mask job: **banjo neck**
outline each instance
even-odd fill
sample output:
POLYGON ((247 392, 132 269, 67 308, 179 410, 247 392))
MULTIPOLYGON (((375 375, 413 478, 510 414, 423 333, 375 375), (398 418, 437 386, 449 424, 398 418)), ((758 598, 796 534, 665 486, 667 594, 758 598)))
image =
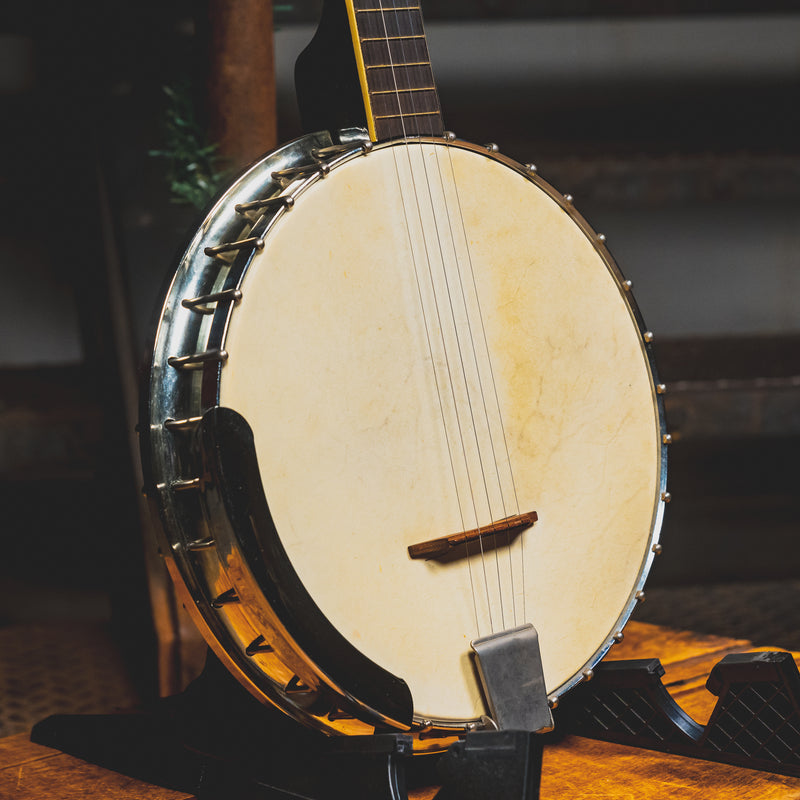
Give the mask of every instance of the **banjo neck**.
POLYGON ((372 141, 421 136, 441 136, 444 131, 438 94, 434 81, 423 25, 421 8, 417 0, 345 0, 350 31, 352 38, 360 87, 367 119, 367 127, 372 141))

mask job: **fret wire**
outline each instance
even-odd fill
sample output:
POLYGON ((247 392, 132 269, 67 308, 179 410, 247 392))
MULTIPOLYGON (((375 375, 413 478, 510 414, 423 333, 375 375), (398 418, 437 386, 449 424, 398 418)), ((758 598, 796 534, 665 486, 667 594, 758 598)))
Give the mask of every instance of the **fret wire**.
POLYGON ((402 15, 391 16, 387 19, 373 15, 361 16, 357 18, 357 25, 359 38, 384 39, 388 36, 389 38, 401 35, 424 35, 424 30, 421 12, 409 11, 402 15))
POLYGON ((404 7, 398 7, 390 9, 382 9, 378 8, 366 9, 356 9, 356 13, 380 13, 382 10, 385 13, 397 12, 402 11, 415 11, 413 10, 421 11, 421 6, 406 6, 404 7))
POLYGON ((437 115, 440 113, 437 109, 433 111, 405 112, 398 114, 381 115, 373 117, 377 120, 382 119, 396 119, 417 116, 437 115))
POLYGON ((386 37, 387 36, 379 37, 370 37, 360 38, 360 42, 390 41, 417 39, 425 39, 424 33, 419 35, 392 36, 386 37))
POLYGON ((365 65, 367 69, 390 68, 394 68, 418 66, 430 66, 430 61, 419 61, 415 62, 399 63, 392 64, 388 63, 382 64, 365 65))
POLYGON ((414 92, 435 91, 437 87, 431 86, 423 87, 402 89, 376 90, 369 93, 375 95, 395 94, 398 92, 402 93, 405 92, 414 92))

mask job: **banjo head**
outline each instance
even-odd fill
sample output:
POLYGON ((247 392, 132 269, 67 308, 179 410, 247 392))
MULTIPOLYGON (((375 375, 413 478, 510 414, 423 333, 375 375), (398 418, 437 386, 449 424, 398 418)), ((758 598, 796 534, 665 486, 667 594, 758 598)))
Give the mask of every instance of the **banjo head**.
POLYGON ((419 750, 444 748, 448 737, 475 726, 487 710, 470 650, 471 639, 531 622, 538 632, 547 693, 553 701, 577 683, 618 638, 641 592, 658 540, 667 477, 663 411, 647 333, 625 282, 604 245, 567 200, 527 169, 485 148, 446 139, 397 140, 374 146, 333 147, 322 134, 278 150, 247 173, 214 208, 184 256, 164 306, 151 370, 150 413, 144 445, 173 574, 208 642, 250 691, 314 728, 337 733, 363 733, 382 726, 413 730, 419 750), (510 531, 476 538, 429 559, 410 556, 408 547, 534 512, 538 521, 510 531))

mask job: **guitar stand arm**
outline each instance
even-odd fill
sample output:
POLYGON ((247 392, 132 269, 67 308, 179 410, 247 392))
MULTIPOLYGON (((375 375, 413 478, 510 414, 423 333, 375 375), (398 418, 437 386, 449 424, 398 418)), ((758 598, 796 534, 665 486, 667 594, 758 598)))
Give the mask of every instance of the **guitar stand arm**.
POLYGON ((605 662, 597 668, 592 682, 578 688, 565 698, 557 713, 559 730, 577 735, 754 769, 800 777, 800 676, 792 655, 786 652, 759 652, 728 655, 714 666, 705 685, 718 699, 707 726, 699 725, 671 697, 661 681, 664 670, 658 659, 605 662))

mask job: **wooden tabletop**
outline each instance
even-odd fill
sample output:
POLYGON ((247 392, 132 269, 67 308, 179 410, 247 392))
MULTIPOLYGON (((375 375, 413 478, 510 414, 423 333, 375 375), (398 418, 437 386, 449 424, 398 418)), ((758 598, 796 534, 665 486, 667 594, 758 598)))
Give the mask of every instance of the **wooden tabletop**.
MULTIPOLYGON (((541 788, 541 800, 729 800, 800 800, 800 778, 793 778, 648 751, 571 736, 556 745, 545 747, 541 788)), ((24 734, 0 740, 0 798, 11 800, 68 800, 90 798, 117 800, 189 800, 192 796, 143 783, 90 764, 46 747, 30 743, 24 734)), ((700 723, 706 722, 717 699, 705 690, 705 681, 713 665, 727 654, 755 650, 745 641, 673 631, 641 623, 629 623, 624 641, 611 652, 609 659, 659 658, 667 671, 663 681, 680 705, 700 723)), ((412 800, 427 800, 435 794, 436 788, 413 793, 412 800)))
POLYGON ((186 800, 194 796, 151 785, 90 764, 47 747, 31 743, 25 733, 0 740, 0 797, 4 800, 146 800, 186 800))

